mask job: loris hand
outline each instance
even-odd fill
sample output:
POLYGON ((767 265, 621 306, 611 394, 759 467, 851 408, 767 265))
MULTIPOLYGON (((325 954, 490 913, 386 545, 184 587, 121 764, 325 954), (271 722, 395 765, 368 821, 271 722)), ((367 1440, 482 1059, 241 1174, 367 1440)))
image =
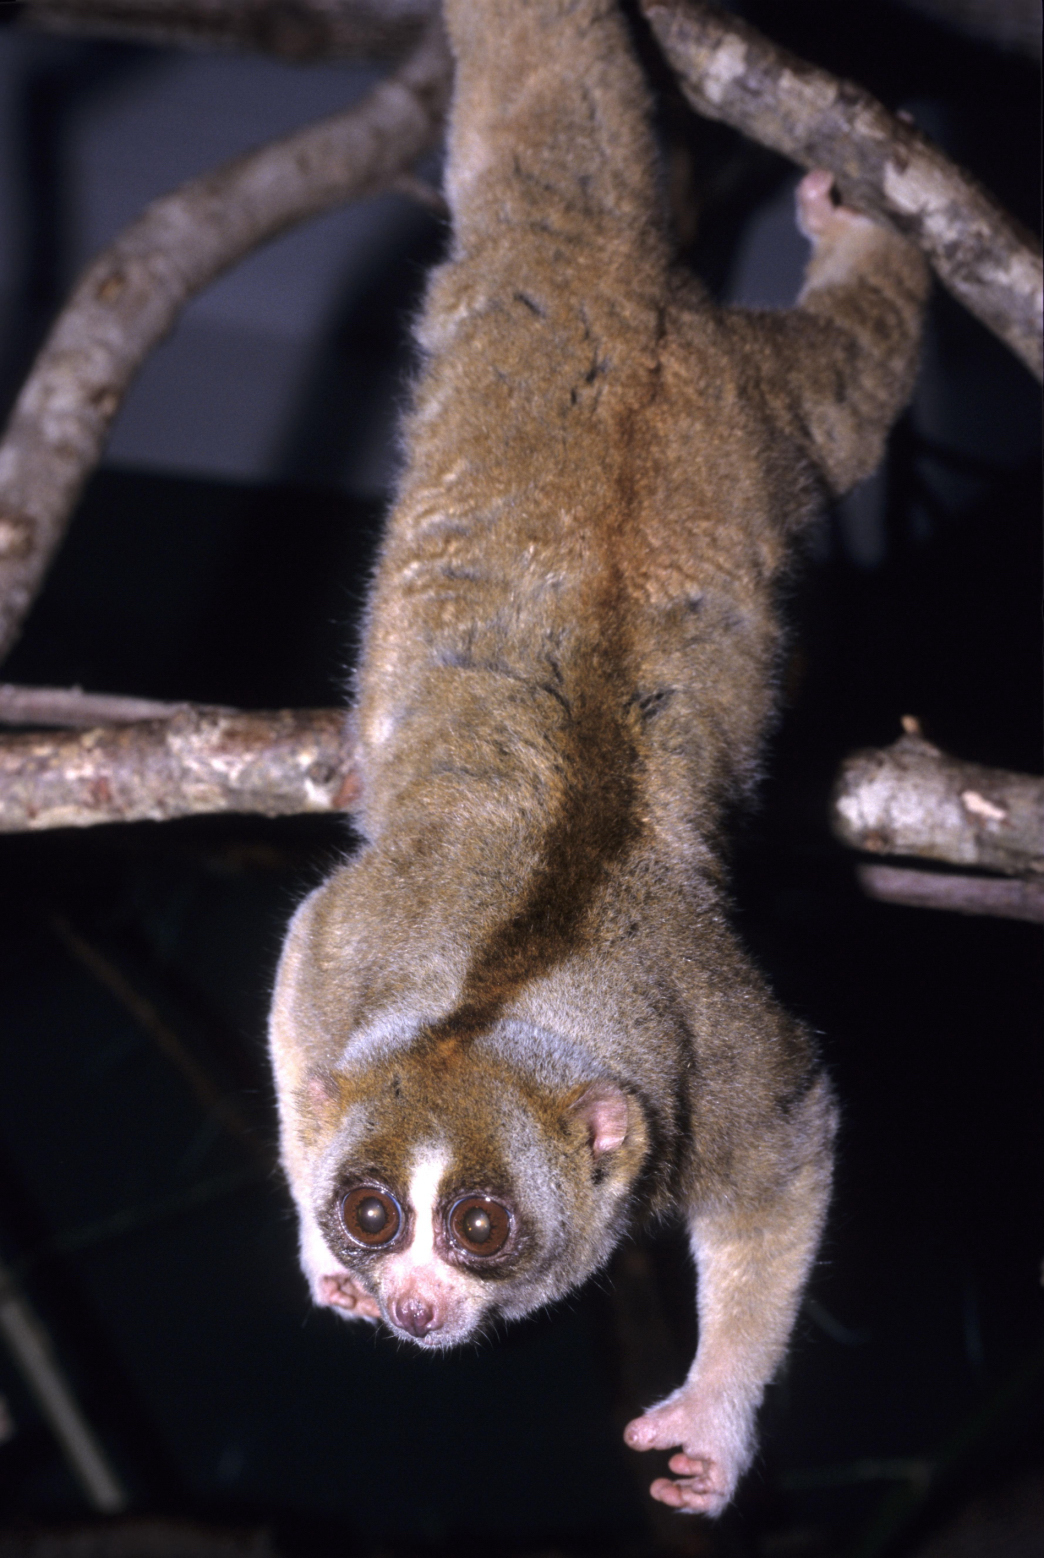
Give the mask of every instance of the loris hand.
POLYGON ((659 1478, 651 1484, 651 1496, 683 1513, 719 1515, 730 1501, 740 1477, 749 1464, 752 1451, 752 1412, 742 1405, 691 1382, 629 1424, 625 1430, 625 1442, 635 1450, 666 1449, 681 1445, 681 1452, 673 1456, 668 1465, 677 1479, 659 1478))
POLYGON ((797 223, 801 231, 814 243, 835 238, 854 225, 872 226, 870 219, 834 201, 833 196, 834 177, 829 171, 817 169, 810 172, 801 180, 796 192, 797 223))
POLYGON ((324 1304, 336 1308, 353 1317, 375 1320, 380 1319, 380 1309, 375 1299, 346 1273, 321 1276, 319 1284, 320 1290, 319 1301, 324 1304))

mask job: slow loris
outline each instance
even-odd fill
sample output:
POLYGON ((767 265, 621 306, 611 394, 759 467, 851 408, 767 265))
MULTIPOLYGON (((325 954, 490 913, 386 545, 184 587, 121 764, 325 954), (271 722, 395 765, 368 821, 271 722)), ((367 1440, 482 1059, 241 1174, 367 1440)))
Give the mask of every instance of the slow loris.
POLYGON ((905 241, 831 201, 829 174, 810 173, 798 190, 799 219, 814 248, 799 305, 783 314, 720 310, 671 261, 643 82, 613 0, 446 0, 457 71, 446 180, 453 221, 452 257, 433 275, 417 336, 425 358, 405 432, 407 462, 370 599, 356 699, 359 851, 298 909, 286 940, 270 1022, 285 1166, 300 1215, 302 1261, 316 1303, 375 1320, 428 1349, 459 1344, 496 1317, 519 1317, 567 1292, 602 1265, 635 1217, 677 1213, 687 1221, 697 1270, 699 1351, 685 1384, 626 1428, 631 1447, 679 1448, 653 1495, 684 1511, 720 1512, 752 1457, 757 1405, 783 1354, 823 1223, 830 1182, 834 1106, 808 1033, 776 1004, 730 928, 721 811, 756 778, 759 738, 772 711, 779 627, 774 593, 795 531, 877 465, 888 428, 910 392, 927 272, 905 241))

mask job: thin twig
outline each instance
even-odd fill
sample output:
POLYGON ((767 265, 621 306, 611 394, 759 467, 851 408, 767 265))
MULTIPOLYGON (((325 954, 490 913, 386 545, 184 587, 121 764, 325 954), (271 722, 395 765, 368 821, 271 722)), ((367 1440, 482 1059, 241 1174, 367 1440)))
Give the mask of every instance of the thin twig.
MULTIPOLYGON (((0 725, 55 727, 84 729, 105 725, 169 719, 189 707, 185 702, 167 702, 121 695, 84 692, 80 687, 54 688, 0 683, 0 725)), ((216 714, 235 711, 208 705, 206 712, 216 714)), ((197 712, 202 712, 202 706, 196 705, 197 712)))
POLYGON ((52 32, 120 38, 155 44, 196 47, 252 49, 296 60, 393 57, 413 45, 434 7, 433 0, 25 0, 21 8, 23 23, 52 32))
POLYGON ((259 813, 270 816, 343 810, 351 806, 357 795, 351 732, 345 714, 337 710, 299 710, 270 713, 218 713, 185 706, 167 720, 96 728, 76 733, 37 732, 0 737, 0 832, 21 832, 113 822, 158 821, 195 814, 221 812, 259 813))
POLYGON ((862 862, 857 868, 858 881, 868 896, 894 904, 962 913, 968 915, 999 917, 1044 924, 1044 880, 954 875, 928 870, 862 862))
POLYGON ((833 171, 843 201, 893 225, 923 248, 943 284, 1041 379, 1043 326, 1041 246, 967 173, 954 164, 917 128, 895 117, 865 90, 814 66, 772 43, 754 28, 713 5, 691 0, 640 0, 644 12, 691 105, 704 116, 722 120, 807 168, 820 167, 833 171))
POLYGON ((247 253, 293 224, 347 200, 378 192, 407 171, 438 135, 449 84, 449 61, 444 39, 436 25, 410 60, 357 106, 235 160, 154 202, 88 268, 51 332, 20 395, 0 446, 0 658, 13 643, 63 534, 82 485, 98 459, 115 412, 144 359, 172 327, 187 300, 247 253))

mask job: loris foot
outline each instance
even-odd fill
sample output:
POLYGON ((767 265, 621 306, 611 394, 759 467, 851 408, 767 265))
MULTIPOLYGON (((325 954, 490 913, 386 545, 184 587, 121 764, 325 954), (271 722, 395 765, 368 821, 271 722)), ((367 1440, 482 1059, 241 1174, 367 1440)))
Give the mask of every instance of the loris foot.
POLYGON ((346 1273, 339 1273, 335 1275, 323 1275, 319 1281, 319 1300, 322 1304, 334 1307, 353 1317, 375 1320, 380 1319, 380 1309, 375 1299, 346 1273))
POLYGON ((657 1478, 650 1487, 652 1497, 684 1513, 703 1513, 715 1517, 724 1510, 750 1460, 752 1436, 749 1415, 720 1399, 687 1386, 631 1422, 624 1431, 625 1442, 635 1450, 682 1448, 668 1463, 677 1480, 657 1478))
POLYGON ((815 245, 823 240, 837 237, 854 224, 871 225, 870 219, 849 208, 835 203, 832 197, 834 177, 828 170, 817 169, 810 172, 803 178, 796 191, 797 222, 800 229, 815 245))

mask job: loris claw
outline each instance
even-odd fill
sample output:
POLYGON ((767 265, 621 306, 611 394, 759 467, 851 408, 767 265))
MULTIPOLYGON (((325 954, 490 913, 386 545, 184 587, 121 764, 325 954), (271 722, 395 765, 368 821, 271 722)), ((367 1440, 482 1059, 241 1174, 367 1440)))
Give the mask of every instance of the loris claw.
POLYGON ((916 252, 894 234, 832 204, 829 174, 809 174, 798 202, 815 249, 798 307, 779 314, 718 310, 670 260, 644 85, 617 8, 606 0, 448 0, 444 10, 458 66, 446 178, 454 225, 451 257, 433 276, 417 336, 425 357, 405 432, 407 460, 370 601, 355 706, 358 852, 298 909, 284 947, 270 1022, 284 1164, 300 1215, 301 1259, 315 1300, 353 1319, 379 1315, 396 1334, 426 1349, 448 1347, 564 1295, 602 1265, 635 1218, 672 1214, 687 1223, 697 1271, 700 1348, 686 1384, 628 1427, 632 1446, 680 1448, 653 1494, 680 1509, 718 1513, 750 1461, 759 1400, 784 1352, 829 1200, 834 1107, 808 1032, 778 1007, 729 926, 723 808, 752 788, 776 689, 778 588, 794 535, 824 500, 869 474, 911 387, 927 273, 916 252))

